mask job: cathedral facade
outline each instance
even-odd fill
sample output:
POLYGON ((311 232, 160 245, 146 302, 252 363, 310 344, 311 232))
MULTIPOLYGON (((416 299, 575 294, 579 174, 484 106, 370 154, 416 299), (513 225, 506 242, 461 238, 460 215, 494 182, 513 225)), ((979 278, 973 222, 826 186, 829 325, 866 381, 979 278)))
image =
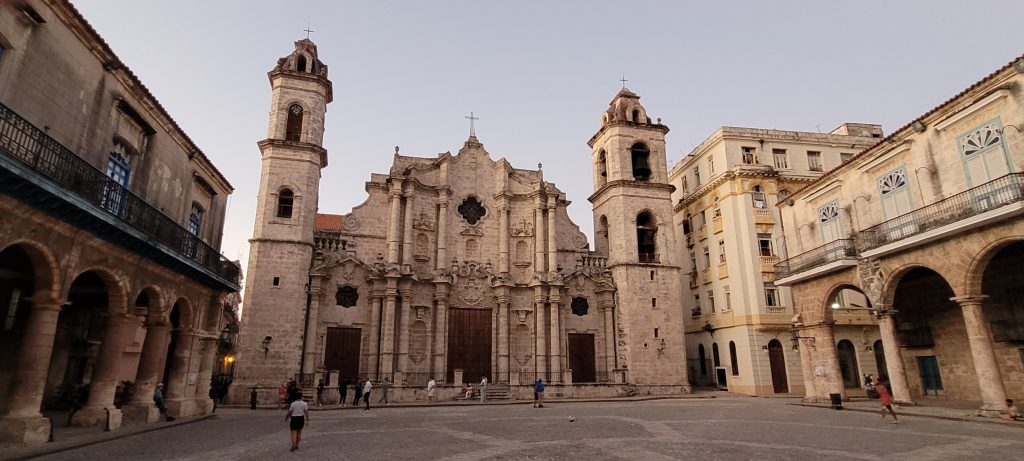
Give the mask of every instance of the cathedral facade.
POLYGON ((321 146, 326 106, 331 101, 331 82, 312 42, 304 40, 269 73, 274 93, 267 139, 260 142, 263 164, 257 214, 249 261, 233 401, 247 401, 253 387, 263 402, 274 401, 278 384, 296 376, 310 385, 323 378, 333 399, 339 383, 364 379, 393 385, 395 400, 420 398, 431 377, 440 385, 440 398, 455 397, 462 384, 488 379, 498 394, 529 396, 529 387, 538 377, 553 387, 553 394, 567 396, 687 393, 679 265, 676 260, 664 142, 668 127, 650 121, 636 94, 623 89, 602 116, 601 128, 591 141, 595 191, 592 196, 597 234, 595 249, 567 214, 568 198, 538 169, 516 169, 505 158, 493 159, 473 133, 458 152, 419 157, 395 153, 390 171, 369 176, 366 200, 346 215, 317 214, 320 170, 327 165, 327 152, 321 146))

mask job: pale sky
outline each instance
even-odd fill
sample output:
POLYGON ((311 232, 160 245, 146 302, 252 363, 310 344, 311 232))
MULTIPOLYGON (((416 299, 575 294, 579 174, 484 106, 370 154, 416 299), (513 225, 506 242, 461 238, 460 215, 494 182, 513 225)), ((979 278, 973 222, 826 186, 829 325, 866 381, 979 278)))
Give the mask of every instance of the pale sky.
POLYGON ((570 215, 592 239, 590 152, 585 142, 598 130, 600 115, 626 78, 652 118, 660 118, 672 129, 667 138, 670 167, 721 125, 827 132, 844 122, 880 123, 887 134, 1024 53, 1024 1, 826 1, 673 2, 669 1, 353 1, 79 0, 73 2, 236 188, 229 205, 222 251, 230 258, 246 258, 252 233, 261 159, 256 143, 266 137, 271 90, 266 75, 280 57, 288 55, 308 24, 334 85, 334 102, 328 106, 324 144, 330 155, 320 187, 320 212, 345 214, 365 199, 364 184, 373 172, 388 172, 396 144, 404 155, 432 156, 447 151, 457 152, 468 136, 467 114, 476 113, 478 137, 494 158, 506 157, 516 168, 534 168, 543 161, 546 180, 554 182, 571 199, 570 215))

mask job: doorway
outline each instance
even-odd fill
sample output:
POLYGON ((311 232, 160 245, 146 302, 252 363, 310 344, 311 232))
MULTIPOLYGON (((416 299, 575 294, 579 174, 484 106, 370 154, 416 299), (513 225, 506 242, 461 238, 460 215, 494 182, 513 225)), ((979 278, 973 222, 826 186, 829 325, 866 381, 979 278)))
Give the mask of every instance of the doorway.
POLYGON ((361 328, 331 327, 327 329, 324 359, 324 367, 328 370, 337 370, 339 374, 339 382, 348 381, 355 382, 358 378, 361 353, 361 328))
POLYGON ((848 389, 853 388, 858 388, 860 384, 859 372, 857 364, 856 352, 852 342, 848 340, 842 340, 837 344, 837 349, 840 368, 843 381, 844 387, 848 389))
POLYGON ((917 361, 924 395, 938 396, 944 394, 940 372, 936 356, 918 356, 917 361))
POLYGON ((449 310, 448 319, 448 357, 447 382, 454 382, 454 370, 459 369, 463 370, 463 382, 472 382, 486 376, 490 382, 491 362, 492 313, 490 309, 478 309, 454 308, 449 310))
POLYGON ((597 382, 595 366, 595 338, 593 334, 568 333, 569 366, 572 371, 572 379, 574 383, 586 383, 597 382))
POLYGON ((774 393, 780 394, 789 392, 784 351, 781 342, 776 339, 772 339, 768 344, 769 362, 771 373, 774 393))

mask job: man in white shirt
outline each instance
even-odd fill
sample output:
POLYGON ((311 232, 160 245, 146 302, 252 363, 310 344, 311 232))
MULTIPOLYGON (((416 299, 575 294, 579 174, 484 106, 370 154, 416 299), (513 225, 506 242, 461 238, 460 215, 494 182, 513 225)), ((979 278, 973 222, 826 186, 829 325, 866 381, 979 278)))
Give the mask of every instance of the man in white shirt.
POLYGON ((370 392, 372 388, 371 380, 366 379, 363 388, 363 398, 365 405, 364 410, 369 410, 370 392))
POLYGON ((291 451, 297 450, 301 437, 301 433, 305 423, 309 420, 308 405, 299 395, 299 398, 291 403, 286 414, 286 420, 289 420, 291 433, 291 451))
POLYGON ((434 389, 436 385, 435 381, 433 377, 431 377, 427 384, 427 389, 426 387, 427 392, 428 404, 432 403, 432 401, 434 393, 434 389))
POLYGON ((481 381, 480 384, 480 402, 483 403, 486 401, 486 395, 487 385, 488 381, 486 376, 484 376, 481 381))

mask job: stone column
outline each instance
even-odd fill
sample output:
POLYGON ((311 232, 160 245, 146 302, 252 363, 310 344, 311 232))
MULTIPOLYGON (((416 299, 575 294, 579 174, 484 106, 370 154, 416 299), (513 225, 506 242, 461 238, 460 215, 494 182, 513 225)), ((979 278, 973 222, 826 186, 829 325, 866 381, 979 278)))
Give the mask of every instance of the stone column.
POLYGON ((550 325, 549 344, 550 342, 549 351, 550 377, 553 382, 558 382, 562 381, 562 350, 560 320, 561 305, 558 287, 550 287, 549 298, 550 325))
POLYGON ((509 272, 509 236, 510 232, 509 225, 509 209, 507 203, 507 198, 503 196, 501 205, 498 206, 499 216, 499 273, 504 274, 509 272))
MULTIPOLYGON (((378 295, 371 295, 370 303, 371 309, 371 318, 369 336, 369 345, 367 370, 373 373, 375 378, 379 380, 380 353, 381 311, 383 302, 383 298, 378 295)), ((332 383, 336 384, 333 380, 332 383)))
POLYGON ((121 411, 113 406, 121 359, 125 348, 141 322, 137 317, 118 314, 111 314, 107 320, 106 330, 98 352, 97 360, 91 376, 89 397, 85 406, 74 414, 72 421, 73 425, 82 427, 103 426, 109 410, 110 429, 118 429, 121 424, 121 411))
POLYGON ((316 369, 318 352, 318 322, 319 306, 321 298, 321 287, 322 279, 318 276, 312 276, 310 282, 310 300, 308 316, 304 326, 304 353, 302 367, 302 373, 314 373, 316 369))
POLYGON ((397 290, 391 286, 395 281, 389 279, 387 289, 385 295, 381 321, 380 362, 380 374, 384 377, 390 377, 394 370, 394 339, 397 290))
POLYGON ((390 208, 387 237, 387 261, 396 265, 399 261, 399 248, 401 207, 401 197, 402 195, 400 185, 396 182, 398 179, 392 178, 391 188, 389 192, 390 208))
POLYGON ((409 340, 410 317, 412 314, 412 293, 411 289, 405 288, 400 291, 402 300, 398 307, 399 324, 398 339, 398 361, 396 373, 392 381, 394 384, 404 383, 404 375, 408 370, 409 340))
POLYGON ((447 380, 446 376, 447 316, 447 285, 443 283, 437 283, 435 286, 435 293, 434 300, 437 306, 436 319, 434 323, 434 378, 439 382, 444 382, 447 380))
POLYGON ((174 417, 190 416, 195 402, 185 397, 193 395, 187 392, 192 362, 192 356, 198 344, 197 335, 193 329, 179 329, 173 332, 176 338, 176 346, 172 354, 172 366, 166 379, 165 403, 168 409, 167 414, 174 417))
POLYGON ((606 372, 610 378, 611 373, 617 368, 616 361, 615 344, 614 321, 614 306, 613 301, 601 301, 600 308, 603 314, 604 323, 603 327, 603 331, 605 351, 605 362, 606 372))
POLYGON ((405 193, 405 200, 404 225, 402 249, 402 264, 411 266, 414 262, 413 257, 413 224, 415 207, 414 206, 414 192, 410 182, 405 193))
POLYGON ((509 297, 507 293, 509 287, 501 287, 502 292, 498 297, 498 316, 497 320, 498 324, 498 335, 497 339, 498 347, 498 376, 495 382, 507 382, 509 375, 509 357, 510 353, 509 346, 509 297))
MULTIPOLYGON (((798 345, 801 363, 802 374, 804 382, 805 392, 804 402, 812 403, 821 401, 821 397, 818 392, 816 378, 814 371, 814 363, 813 356, 811 352, 813 344, 805 340, 799 340, 798 345)), ((805 336, 808 334, 803 330, 797 330, 797 334, 801 336, 805 336)))
POLYGON ((951 300, 958 303, 962 310, 975 370, 979 383, 982 405, 978 413, 984 416, 998 417, 1000 411, 1005 410, 1005 404, 1006 394, 999 368, 999 364, 995 356, 989 323, 983 311, 983 302, 989 297, 985 296, 965 296, 951 298, 951 300))
POLYGON ((547 368, 546 339, 546 331, 547 327, 546 312, 542 288, 538 286, 535 290, 534 308, 536 325, 535 326, 536 343, 535 348, 535 364, 537 376, 542 378, 548 383, 546 372, 547 368))
POLYGON ((534 227, 535 231, 534 236, 535 256, 534 271, 539 274, 546 272, 545 264, 546 260, 545 255, 545 241, 546 235, 544 221, 544 204, 540 195, 537 195, 535 199, 535 220, 534 227))
POLYGON ((826 394, 821 397, 829 398, 827 394, 836 393, 846 397, 838 356, 836 343, 833 330, 833 323, 829 322, 812 326, 808 330, 815 339, 813 347, 814 351, 813 355, 818 359, 814 361, 815 367, 822 366, 825 370, 825 377, 818 377, 823 381, 826 394))
POLYGON ((437 229, 437 257, 435 263, 435 269, 444 269, 447 264, 446 248, 447 238, 447 223, 448 217, 447 213, 448 203, 446 190, 440 191, 438 218, 437 229))
POLYGON ((557 207, 556 196, 549 196, 548 200, 547 217, 547 227, 548 243, 547 247, 548 263, 547 271, 553 273, 557 271, 558 264, 557 261, 557 245, 556 234, 557 230, 556 221, 556 213, 557 207))
POLYGON ((883 346, 888 378, 892 391, 894 400, 899 404, 914 405, 911 397, 905 365, 903 361, 901 348, 897 333, 896 323, 894 317, 894 312, 886 306, 879 305, 878 315, 880 335, 883 346))
POLYGON ((66 301, 49 299, 37 301, 33 299, 32 306, 25 329, 9 394, 5 413, 0 420, 0 442, 10 442, 29 445, 35 445, 47 442, 51 428, 49 419, 42 416, 40 409, 46 382, 60 310, 66 301))
MULTIPOLYGON (((209 340, 204 340, 199 342, 200 354, 200 364, 198 372, 197 381, 194 397, 198 405, 199 412, 196 414, 208 414, 213 412, 213 401, 209 397, 209 391, 211 384, 212 373, 217 347, 217 340, 209 340)), ((306 373, 312 373, 313 370, 306 370, 306 373)))
POLYGON ((164 319, 157 317, 150 317, 146 323, 146 334, 135 380, 135 392, 131 402, 123 408, 124 417, 129 420, 150 423, 159 420, 159 410, 154 404, 152 399, 155 387, 163 372, 169 340, 170 327, 164 319))

